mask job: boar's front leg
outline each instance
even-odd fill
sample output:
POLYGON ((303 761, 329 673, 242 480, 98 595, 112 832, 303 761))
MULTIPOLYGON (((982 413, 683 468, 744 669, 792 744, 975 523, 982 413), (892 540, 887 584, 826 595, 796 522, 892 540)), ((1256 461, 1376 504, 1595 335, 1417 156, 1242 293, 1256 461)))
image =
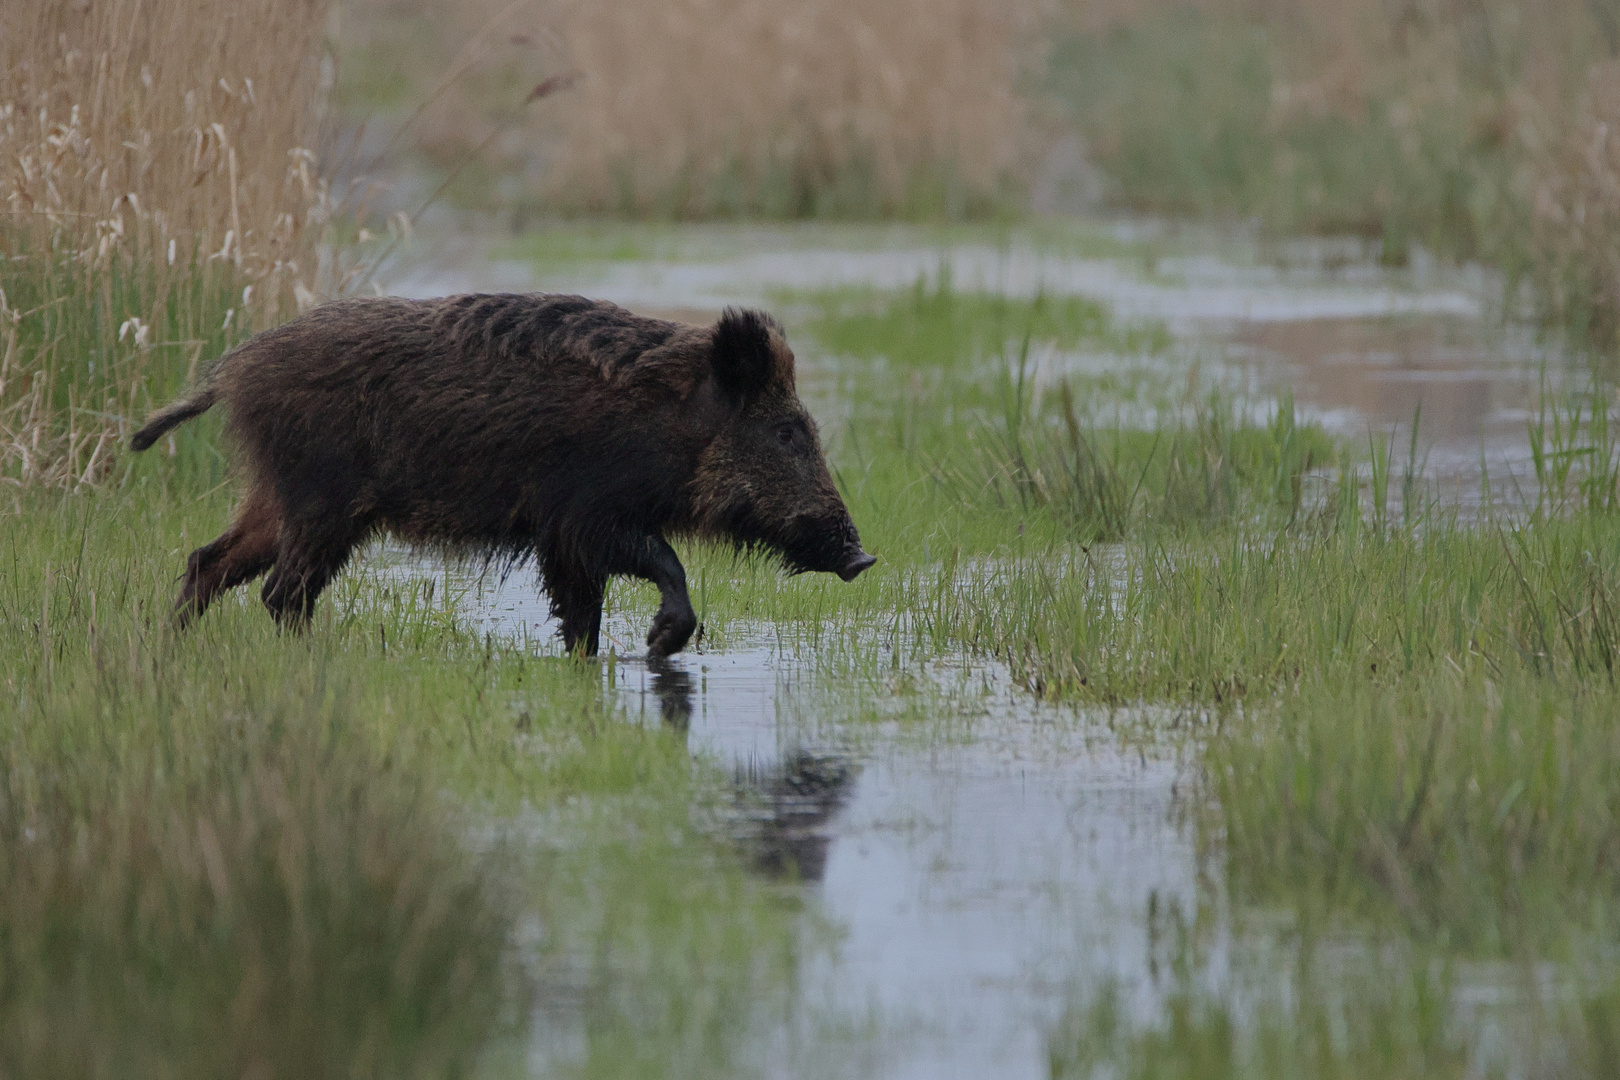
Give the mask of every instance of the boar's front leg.
POLYGON ((687 591, 684 570, 673 549, 662 538, 648 536, 609 544, 590 564, 576 556, 551 555, 542 562, 542 574, 555 616, 559 619, 566 649, 589 656, 597 654, 605 584, 609 575, 630 575, 648 580, 659 588, 662 599, 647 639, 650 656, 666 656, 682 649, 698 625, 687 591))
POLYGON ((673 549, 664 539, 652 535, 633 549, 628 564, 614 571, 641 577, 657 586, 661 594, 661 604, 647 637, 649 655, 666 656, 679 651, 684 647, 697 627, 697 618, 687 591, 684 569, 673 549))

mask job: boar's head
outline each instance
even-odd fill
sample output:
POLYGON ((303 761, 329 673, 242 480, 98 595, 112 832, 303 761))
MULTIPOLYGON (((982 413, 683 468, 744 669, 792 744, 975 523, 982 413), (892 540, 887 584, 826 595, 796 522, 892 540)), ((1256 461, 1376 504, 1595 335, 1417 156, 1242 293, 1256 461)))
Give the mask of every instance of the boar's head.
POLYGON ((712 379, 705 389, 718 415, 717 432, 702 456, 694 481, 694 506, 700 531, 748 547, 764 547, 777 553, 792 572, 831 571, 849 582, 877 560, 862 549, 855 526, 830 476, 814 422, 795 391, 794 360, 778 324, 760 312, 728 309, 712 330, 712 379))

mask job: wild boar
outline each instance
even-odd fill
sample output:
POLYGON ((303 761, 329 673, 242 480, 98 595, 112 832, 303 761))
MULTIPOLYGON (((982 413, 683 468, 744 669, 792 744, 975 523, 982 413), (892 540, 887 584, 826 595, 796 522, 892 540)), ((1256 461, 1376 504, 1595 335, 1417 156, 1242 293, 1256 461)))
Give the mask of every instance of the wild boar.
POLYGON ((683 648, 698 625, 671 537, 700 537, 773 552, 791 572, 828 571, 850 581, 873 563, 828 472, 815 425, 795 391, 794 357, 777 322, 759 311, 728 309, 711 327, 690 326, 633 314, 613 304, 570 295, 492 294, 433 299, 359 298, 334 302, 254 337, 224 356, 189 396, 155 413, 131 440, 136 452, 222 399, 247 491, 228 530, 189 556, 174 611, 180 626, 201 613, 222 592, 269 572, 261 598, 279 624, 300 629, 320 594, 361 543, 383 530, 411 544, 537 565, 567 649, 596 654, 605 586, 611 575, 639 576, 658 586, 662 600, 646 640, 650 654, 667 655, 683 648))

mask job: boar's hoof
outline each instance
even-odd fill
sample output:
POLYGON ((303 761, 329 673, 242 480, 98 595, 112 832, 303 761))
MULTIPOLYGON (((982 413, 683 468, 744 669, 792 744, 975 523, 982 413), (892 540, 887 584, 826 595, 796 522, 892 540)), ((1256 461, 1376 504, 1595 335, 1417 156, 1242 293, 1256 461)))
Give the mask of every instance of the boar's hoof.
POLYGON ((666 656, 681 651, 697 628, 697 617, 690 607, 682 609, 660 608, 653 622, 647 638, 649 655, 656 657, 666 656))

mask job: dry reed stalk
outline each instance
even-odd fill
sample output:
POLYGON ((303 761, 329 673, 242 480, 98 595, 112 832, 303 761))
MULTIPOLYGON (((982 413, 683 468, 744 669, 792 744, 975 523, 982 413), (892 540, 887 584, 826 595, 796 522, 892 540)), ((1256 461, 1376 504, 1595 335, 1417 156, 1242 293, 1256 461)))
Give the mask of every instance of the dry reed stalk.
MULTIPOLYGON (((611 4, 564 0, 509 12, 485 66, 493 71, 522 71, 451 93, 428 119, 422 142, 438 160, 457 161, 504 124, 511 127, 496 166, 523 178, 528 194, 553 208, 585 212, 665 213, 680 216, 767 210, 789 215, 814 210, 804 202, 857 174, 873 212, 902 207, 921 177, 947 174, 963 190, 987 197, 1026 167, 1033 145, 1030 105, 1019 89, 1029 52, 1048 0, 624 0, 611 4), (490 99, 488 86, 575 70, 583 76, 563 107, 514 118, 510 101, 490 99), (774 196, 762 190, 774 183, 786 193, 774 196)), ((456 25, 486 27, 503 0, 472 0, 455 8, 456 25)), ((351 26, 387 21, 361 4, 351 26)), ((425 6, 415 18, 442 18, 425 6)))
POLYGON ((1533 204, 1535 275, 1539 294, 1551 321, 1579 326, 1585 337, 1611 355, 1620 348, 1620 211, 1620 60, 1593 66, 1572 123, 1551 129, 1533 204))
POLYGON ((111 467, 113 437, 128 416, 146 408, 149 380, 192 355, 196 343, 228 341, 234 331, 280 319, 320 289, 319 244, 328 225, 326 191, 311 156, 329 0, 15 0, 0 7, 0 324, 6 333, 0 379, 0 480, 67 487, 97 480, 111 467))

